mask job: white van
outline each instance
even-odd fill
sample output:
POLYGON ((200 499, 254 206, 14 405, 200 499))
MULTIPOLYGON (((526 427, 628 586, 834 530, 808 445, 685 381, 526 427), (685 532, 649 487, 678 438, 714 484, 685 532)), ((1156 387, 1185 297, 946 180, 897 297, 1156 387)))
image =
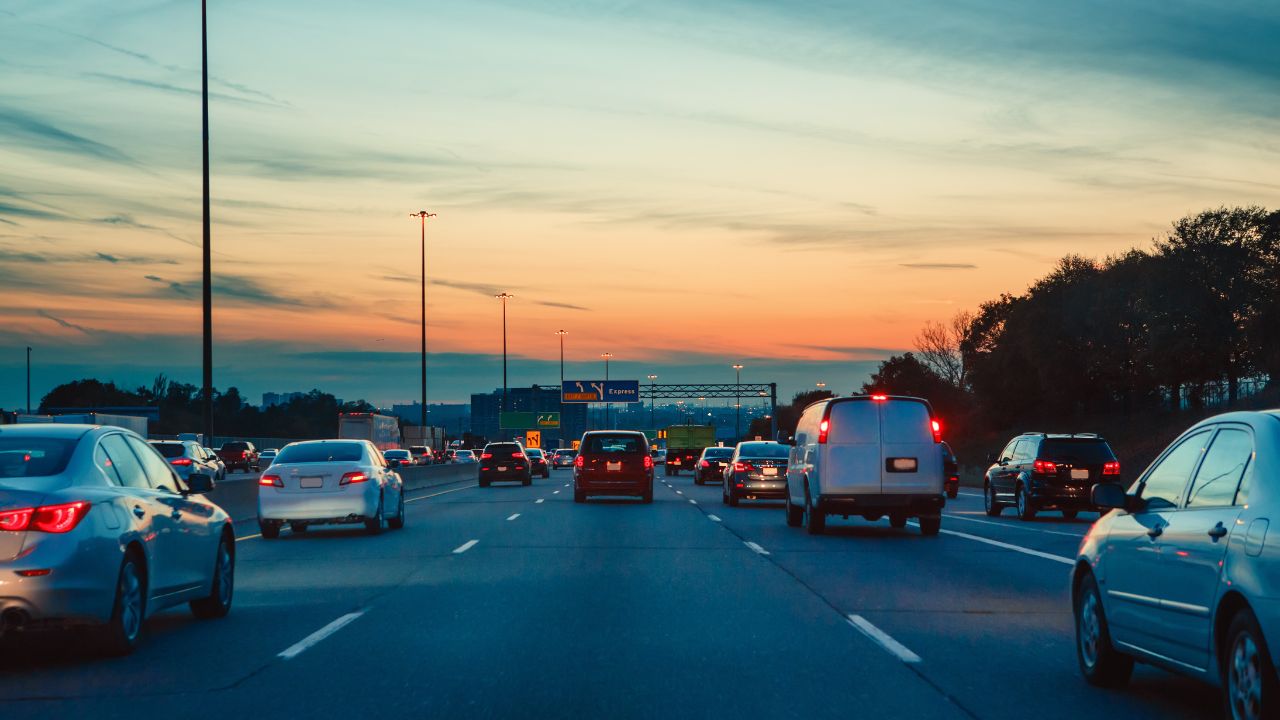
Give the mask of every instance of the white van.
POLYGON ((805 526, 811 535, 824 532, 826 515, 859 515, 873 522, 887 515, 893 527, 902 528, 910 517, 917 517, 923 535, 936 535, 940 530, 941 510, 945 504, 943 455, 940 424, 926 399, 878 394, 826 399, 808 406, 799 420, 787 470, 786 520, 791 527, 805 526))

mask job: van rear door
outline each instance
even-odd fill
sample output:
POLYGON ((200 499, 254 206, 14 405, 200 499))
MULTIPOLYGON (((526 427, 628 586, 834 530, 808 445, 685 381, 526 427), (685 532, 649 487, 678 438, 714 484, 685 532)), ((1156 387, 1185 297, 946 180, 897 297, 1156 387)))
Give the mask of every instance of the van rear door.
POLYGON ((879 404, 868 400, 831 401, 828 433, 824 456, 819 471, 820 494, 879 494, 881 490, 881 426, 879 404))
POLYGON ((881 478, 881 492, 888 494, 941 494, 944 490, 944 477, 941 445, 933 439, 932 420, 928 406, 921 402, 910 400, 888 399, 869 403, 880 408, 882 441, 879 467, 881 478))

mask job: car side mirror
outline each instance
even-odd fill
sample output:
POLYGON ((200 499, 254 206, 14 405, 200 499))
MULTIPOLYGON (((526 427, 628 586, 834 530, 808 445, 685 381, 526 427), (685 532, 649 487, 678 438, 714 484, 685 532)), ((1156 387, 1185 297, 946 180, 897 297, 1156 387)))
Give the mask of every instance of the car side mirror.
POLYGON ((1098 507, 1111 509, 1116 508, 1124 509, 1130 507, 1130 499, 1122 486, 1117 483, 1109 482, 1102 482, 1094 485, 1091 491, 1091 503, 1098 507))
POLYGON ((212 476, 201 473, 193 473, 186 478, 187 494, 206 494, 214 490, 215 484, 212 476))

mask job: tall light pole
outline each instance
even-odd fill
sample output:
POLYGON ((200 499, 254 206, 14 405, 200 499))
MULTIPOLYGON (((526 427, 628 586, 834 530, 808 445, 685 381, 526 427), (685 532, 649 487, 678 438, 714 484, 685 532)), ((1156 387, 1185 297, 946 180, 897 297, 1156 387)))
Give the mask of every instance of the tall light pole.
POLYGON ((655 374, 650 374, 646 376, 651 382, 651 428, 656 429, 655 410, 655 405, 656 379, 659 377, 655 374))
POLYGON ((506 410, 507 404, 508 383, 507 368, 507 301, 515 296, 507 292, 503 292, 494 296, 501 301, 502 305, 503 337, 503 386, 502 401, 500 407, 500 414, 506 410))
POLYGON ((31 358, 32 348, 29 346, 26 347, 26 412, 29 416, 31 413, 31 358))
POLYGON ((816 384, 817 389, 820 391, 826 388, 826 384, 827 383, 819 381, 816 384))
POLYGON ((564 338, 569 332, 560 328, 555 334, 559 336, 560 350, 560 380, 561 386, 560 390, 561 394, 560 411, 560 437, 562 442, 561 446, 563 447, 563 441, 565 437, 564 430, 565 416, 563 399, 564 377, 564 338))
MULTIPOLYGON (((606 352, 601 354, 601 356, 605 362, 605 377, 606 385, 605 392, 607 392, 607 383, 609 379, 609 362, 613 355, 612 353, 606 352)), ((611 403, 606 402, 606 429, 612 429, 610 415, 611 403)), ((607 395, 604 399, 607 401, 607 395)))
POLYGON ((735 425, 736 441, 741 439, 740 421, 741 411, 740 378, 740 373, 744 366, 741 364, 734 364, 732 366, 736 374, 735 392, 736 400, 736 412, 735 425))
POLYGON ((410 217, 418 217, 420 221, 421 243, 421 400, 420 425, 426 434, 427 416, 426 324, 425 303, 426 271, 425 246, 425 220, 429 217, 435 217, 436 214, 423 210, 414 213, 410 213, 410 217))
POLYGON ((212 395, 213 391, 212 364, 211 270, 211 234, 208 101, 207 22, 207 0, 201 0, 202 100, 202 141, 203 183, 202 205, 203 219, 202 268, 202 334, 203 338, 202 357, 202 406, 204 443, 209 444, 213 442, 213 420, 212 395))

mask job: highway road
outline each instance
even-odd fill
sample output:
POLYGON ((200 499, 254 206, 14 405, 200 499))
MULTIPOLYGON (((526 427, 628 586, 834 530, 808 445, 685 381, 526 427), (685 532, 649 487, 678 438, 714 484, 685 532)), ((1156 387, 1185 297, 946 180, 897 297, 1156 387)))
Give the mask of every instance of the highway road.
POLYGON ((1049 513, 1035 523, 983 516, 980 497, 970 490, 947 506, 941 537, 924 539, 914 528, 831 518, 828 535, 813 537, 785 525, 779 503, 722 506, 718 488, 694 486, 688 477, 659 478, 653 505, 604 500, 573 504, 568 470, 524 486, 475 487, 472 468, 434 468, 410 495, 407 529, 369 536, 357 529, 327 529, 262 541, 252 520, 252 482, 227 483, 220 500, 240 522, 235 607, 224 620, 198 621, 180 609, 153 618, 143 645, 133 656, 113 660, 86 656, 72 636, 52 636, 0 654, 0 711, 6 718, 245 717, 263 714, 295 716, 524 717, 752 718, 757 717, 1008 718, 1213 718, 1220 710, 1214 689, 1141 666, 1129 688, 1112 692, 1088 687, 1076 669, 1066 588, 1070 560, 1093 515, 1068 523, 1049 513))

